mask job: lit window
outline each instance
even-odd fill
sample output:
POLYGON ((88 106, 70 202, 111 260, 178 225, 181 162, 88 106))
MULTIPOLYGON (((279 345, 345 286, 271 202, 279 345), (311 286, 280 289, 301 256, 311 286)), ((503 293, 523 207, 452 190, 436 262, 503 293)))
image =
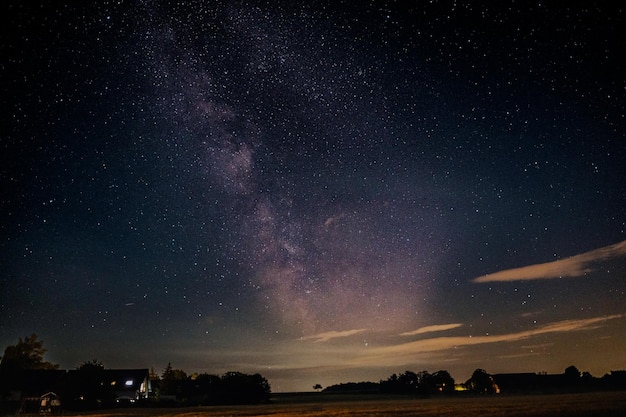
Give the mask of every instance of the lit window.
POLYGON ((131 379, 125 381, 125 386, 132 386, 133 384, 133 380, 131 379))

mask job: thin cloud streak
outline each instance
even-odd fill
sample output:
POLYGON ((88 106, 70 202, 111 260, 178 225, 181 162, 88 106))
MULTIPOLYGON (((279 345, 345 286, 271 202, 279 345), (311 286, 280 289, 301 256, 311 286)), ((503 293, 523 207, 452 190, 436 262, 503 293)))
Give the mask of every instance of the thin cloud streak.
POLYGON ((547 279, 567 277, 579 277, 593 270, 588 265, 594 262, 626 255, 626 240, 619 243, 590 251, 564 259, 550 262, 505 270, 482 276, 473 279, 472 282, 477 283, 510 281, 547 279))
POLYGON ((352 329, 354 330, 338 331, 332 331, 321 333, 314 335, 302 337, 298 340, 310 340, 316 342, 325 342, 333 339, 347 337, 367 331, 367 329, 352 329))
POLYGON ((457 349, 469 346, 507 342, 513 342, 530 338, 534 336, 551 333, 562 333, 594 329, 600 327, 606 321, 624 317, 623 314, 577 320, 566 320, 553 323, 535 329, 514 333, 484 336, 441 337, 426 339, 371 349, 366 356, 354 359, 361 365, 385 363, 389 364, 394 363, 401 364, 407 358, 414 358, 418 355, 437 353, 448 350, 457 349))
POLYGON ((401 333, 400 336, 410 336, 427 333, 434 332, 438 332, 445 331, 461 327, 464 325, 461 323, 450 323, 452 324, 435 325, 425 326, 412 331, 401 333))
MULTIPOLYGON (((375 369, 402 366, 421 361, 425 363, 436 359, 438 363, 457 361, 464 348, 479 345, 513 342, 524 340, 532 341, 533 337, 551 333, 565 333, 597 329, 605 325, 607 321, 624 318, 626 314, 614 315, 577 320, 565 320, 552 323, 533 329, 520 332, 486 336, 440 337, 424 339, 392 345, 382 345, 365 347, 362 343, 355 341, 345 343, 329 344, 319 343, 339 338, 343 338, 367 332, 367 328, 342 331, 331 331, 296 339, 275 346, 269 351, 252 351, 246 348, 236 352, 218 352, 230 358, 238 358, 239 362, 247 370, 279 375, 299 373, 316 374, 323 372, 362 368, 375 369)), ((535 344, 527 343, 520 347, 523 349, 549 347, 552 343, 535 344)), ((511 358, 520 358, 532 355, 536 352, 521 352, 517 355, 510 355, 511 358)), ((203 350, 196 353, 204 358, 219 353, 214 351, 210 354, 203 350)), ((500 355, 501 359, 507 355, 500 355)))
POLYGON ((499 359, 515 359, 527 357, 532 356, 537 356, 542 354, 538 352, 528 352, 526 353, 517 354, 505 355, 500 355, 496 357, 499 359))

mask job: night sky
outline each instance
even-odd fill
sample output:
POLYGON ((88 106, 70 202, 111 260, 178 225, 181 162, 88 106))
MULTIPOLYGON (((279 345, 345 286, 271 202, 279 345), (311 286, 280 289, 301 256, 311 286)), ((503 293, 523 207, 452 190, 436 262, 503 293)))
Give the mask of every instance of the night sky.
POLYGON ((447 369, 459 383, 479 367, 491 372, 562 372, 571 364, 595 376, 626 367, 626 117, 624 7, 596 2, 500 1, 483 5, 467 1, 254 1, 169 2, 148 0, 87 2, 3 2, 0 42, 0 179, 0 349, 34 332, 49 350, 45 358, 68 370, 95 358, 110 368, 153 367, 160 373, 168 363, 189 373, 259 372, 269 380, 273 391, 311 390, 314 384, 386 379, 393 372, 447 369))

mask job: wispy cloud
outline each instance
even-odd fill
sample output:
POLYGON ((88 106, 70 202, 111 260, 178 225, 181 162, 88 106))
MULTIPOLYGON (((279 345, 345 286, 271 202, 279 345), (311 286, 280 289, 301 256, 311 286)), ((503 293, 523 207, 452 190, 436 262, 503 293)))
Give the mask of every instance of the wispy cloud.
POLYGON ((529 345, 522 345, 521 348, 524 349, 544 349, 546 348, 554 345, 554 343, 541 343, 543 344, 529 345))
POLYGON ((537 356, 542 354, 538 352, 527 352, 525 353, 516 354, 504 355, 498 355, 497 358, 502 359, 515 359, 527 357, 532 356, 537 356))
POLYGON ((505 270, 489 274, 473 279, 472 282, 479 283, 502 281, 532 280, 568 277, 577 277, 592 271, 590 264, 594 262, 604 260, 615 257, 626 255, 626 240, 619 243, 594 250, 556 261, 505 270))
POLYGON ((310 340, 316 342, 325 342, 333 339, 347 337, 364 332, 368 329, 352 329, 354 330, 336 331, 332 331, 321 333, 314 335, 302 337, 298 340, 310 340))
POLYGON ((566 320, 552 323, 526 331, 496 335, 440 337, 418 340, 394 345, 384 346, 369 350, 366 356, 354 358, 362 366, 369 364, 383 363, 401 363, 418 355, 438 353, 449 350, 458 349, 469 346, 525 340, 535 336, 551 333, 562 333, 595 329, 602 326, 607 321, 625 316, 621 315, 615 315, 576 320, 566 320))
MULTIPOLYGON (((332 331, 281 342, 272 346, 271 350, 259 350, 255 347, 244 347, 240 350, 213 351, 209 355, 204 347, 196 353, 206 361, 218 355, 239 368, 257 371, 274 379, 280 380, 295 374, 319 377, 324 374, 331 375, 334 380, 344 377, 346 369, 360 369, 364 375, 378 375, 380 369, 403 367, 409 365, 435 363, 440 364, 463 360, 465 364, 473 363, 469 348, 478 345, 487 349, 489 344, 496 345, 488 352, 495 352, 494 357, 519 359, 536 354, 543 354, 538 350, 549 349, 552 343, 541 336, 547 334, 559 335, 605 327, 606 322, 626 317, 625 314, 576 320, 563 320, 520 332, 485 336, 441 337, 429 338, 394 344, 391 340, 398 340, 396 335, 377 333, 382 338, 368 346, 358 340, 338 340, 334 343, 319 343, 339 338, 346 338, 371 331, 366 329, 357 329, 341 331, 332 331), (497 346, 498 343, 510 343, 524 340, 516 351, 497 346)), ((213 370, 218 369, 222 371, 220 362, 209 362, 213 370)))
POLYGON ((454 329, 464 325, 460 323, 452 323, 450 324, 435 325, 425 326, 412 331, 401 333, 400 336, 410 336, 427 333, 434 332, 439 332, 454 329))

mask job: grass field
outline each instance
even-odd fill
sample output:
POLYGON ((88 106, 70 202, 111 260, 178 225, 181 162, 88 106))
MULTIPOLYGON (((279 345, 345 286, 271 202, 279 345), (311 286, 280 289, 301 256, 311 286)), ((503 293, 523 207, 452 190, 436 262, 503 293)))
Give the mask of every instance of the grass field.
POLYGON ((424 399, 397 397, 355 396, 315 394, 293 395, 276 395, 271 404, 248 406, 221 406, 165 409, 159 408, 109 410, 105 412, 95 412, 87 414, 77 414, 65 413, 64 416, 115 417, 159 417, 268 416, 277 417, 296 416, 300 417, 345 416, 381 417, 385 416, 422 417, 463 417, 467 416, 494 417, 584 417, 626 417, 626 392, 599 392, 593 393, 548 395, 490 396, 461 396, 449 398, 432 398, 424 399))

